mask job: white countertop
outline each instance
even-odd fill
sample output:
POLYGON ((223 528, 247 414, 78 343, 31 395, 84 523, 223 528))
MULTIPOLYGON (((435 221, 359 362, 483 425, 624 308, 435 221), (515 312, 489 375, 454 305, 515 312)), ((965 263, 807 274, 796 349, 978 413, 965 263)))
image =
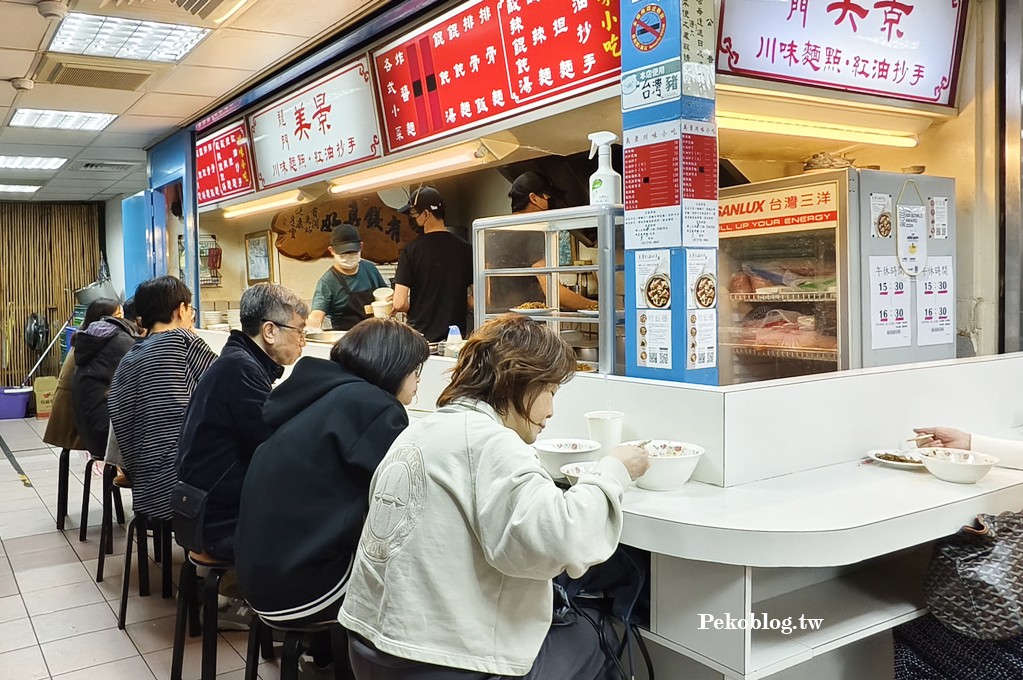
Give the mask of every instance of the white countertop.
POLYGON ((625 497, 626 518, 622 541, 636 547, 681 558, 740 565, 770 567, 802 567, 850 564, 949 535, 977 514, 1023 509, 1023 471, 996 468, 976 484, 957 484, 941 481, 923 470, 900 470, 875 463, 851 462, 727 488, 692 482, 677 492, 653 492, 631 487, 625 497))

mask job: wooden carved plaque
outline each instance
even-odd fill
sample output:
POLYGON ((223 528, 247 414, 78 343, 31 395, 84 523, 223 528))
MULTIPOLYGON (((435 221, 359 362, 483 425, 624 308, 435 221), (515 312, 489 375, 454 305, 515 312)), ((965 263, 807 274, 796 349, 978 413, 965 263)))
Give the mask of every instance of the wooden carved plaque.
POLYGON ((279 212, 272 218, 271 229, 276 235, 275 245, 282 256, 307 261, 329 256, 328 250, 332 228, 337 224, 348 223, 358 227, 363 243, 362 257, 377 264, 397 262, 399 249, 418 236, 418 229, 412 219, 387 206, 374 193, 361 196, 322 199, 279 212))

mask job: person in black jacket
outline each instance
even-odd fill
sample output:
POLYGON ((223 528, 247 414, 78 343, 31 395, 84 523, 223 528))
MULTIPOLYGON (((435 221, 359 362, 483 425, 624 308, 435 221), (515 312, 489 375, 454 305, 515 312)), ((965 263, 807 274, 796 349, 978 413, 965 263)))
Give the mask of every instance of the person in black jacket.
MULTIPOLYGON (((368 506, 368 490, 372 475, 393 441, 409 424, 404 406, 414 399, 422 366, 430 354, 427 340, 412 328, 391 319, 368 319, 354 326, 331 350, 331 360, 305 357, 297 363, 291 376, 272 392, 264 408, 264 419, 274 433, 256 450, 243 485, 235 549, 237 578, 248 603, 267 621, 289 626, 336 620, 368 506)), ((324 653, 313 653, 317 664, 322 666, 324 653)))
POLYGON ((309 309, 294 292, 280 285, 261 283, 248 288, 241 297, 240 312, 242 331, 232 331, 219 357, 199 380, 186 411, 176 458, 177 473, 180 481, 208 492, 202 535, 203 546, 189 546, 201 561, 234 561, 234 535, 243 481, 254 451, 268 436, 261 413, 272 385, 283 373, 283 367, 297 362, 305 343, 305 326, 309 309))
POLYGON ((110 422, 108 410, 108 396, 113 375, 120 361, 136 342, 137 335, 133 322, 118 316, 106 316, 76 334, 74 340, 76 368, 72 384, 72 398, 77 430, 92 457, 101 460, 105 458, 110 422))

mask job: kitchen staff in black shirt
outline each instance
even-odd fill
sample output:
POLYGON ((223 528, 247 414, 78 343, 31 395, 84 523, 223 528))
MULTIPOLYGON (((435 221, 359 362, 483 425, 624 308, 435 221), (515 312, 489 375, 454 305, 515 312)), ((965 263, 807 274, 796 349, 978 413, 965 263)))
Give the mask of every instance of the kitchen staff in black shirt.
POLYGON ((399 210, 411 216, 423 230, 423 234, 401 250, 396 271, 393 307, 395 312, 407 312, 408 323, 423 334, 431 343, 447 338, 449 325, 457 325, 464 337, 466 333, 466 317, 471 304, 472 266, 472 249, 467 242, 447 230, 445 223, 445 207, 441 194, 432 187, 423 187, 412 192, 408 204, 399 210))

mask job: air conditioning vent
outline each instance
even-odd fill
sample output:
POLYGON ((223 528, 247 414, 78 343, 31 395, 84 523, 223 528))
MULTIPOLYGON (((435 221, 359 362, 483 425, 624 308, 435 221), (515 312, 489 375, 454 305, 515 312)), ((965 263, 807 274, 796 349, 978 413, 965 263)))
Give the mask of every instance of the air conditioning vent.
POLYGON ((136 91, 160 69, 143 62, 131 61, 128 66, 120 64, 120 60, 84 57, 80 55, 65 55, 53 53, 48 53, 43 56, 35 78, 36 82, 46 82, 55 84, 132 91, 136 91))
MULTIPOLYGON (((192 14, 201 18, 206 19, 221 6, 227 4, 227 0, 172 0, 175 4, 192 14)), ((229 4, 227 9, 231 9, 229 4)))
POLYGON ((71 164, 70 169, 83 171, 106 172, 113 172, 124 173, 134 168, 140 164, 136 163, 115 162, 93 161, 77 161, 71 164))

